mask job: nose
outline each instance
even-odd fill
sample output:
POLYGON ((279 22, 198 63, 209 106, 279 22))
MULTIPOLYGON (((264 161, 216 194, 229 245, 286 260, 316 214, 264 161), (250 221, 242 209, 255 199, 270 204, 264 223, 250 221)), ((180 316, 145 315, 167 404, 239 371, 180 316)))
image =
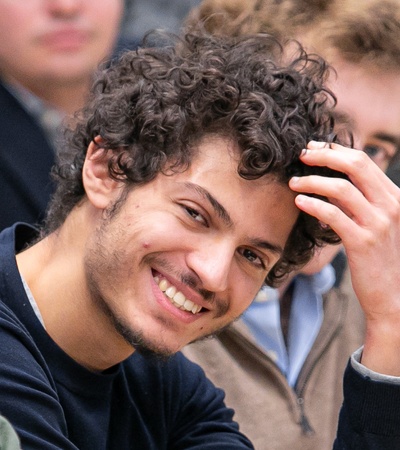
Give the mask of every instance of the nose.
POLYGON ((225 241, 217 242, 213 241, 207 244, 203 242, 204 245, 200 246, 196 251, 191 252, 187 258, 187 262, 191 270, 193 270, 199 278, 204 289, 213 292, 223 292, 227 290, 229 286, 229 282, 235 250, 229 242, 225 241))
POLYGON ((84 0, 48 0, 48 8, 51 13, 55 16, 60 17, 73 17, 79 13, 83 5, 84 0))

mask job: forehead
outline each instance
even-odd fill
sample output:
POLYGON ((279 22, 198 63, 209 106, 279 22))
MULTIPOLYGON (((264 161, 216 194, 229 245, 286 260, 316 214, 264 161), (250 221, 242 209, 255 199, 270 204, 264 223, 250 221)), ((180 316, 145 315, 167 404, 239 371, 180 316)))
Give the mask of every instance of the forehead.
POLYGON ((349 115, 354 125, 356 137, 363 143, 367 139, 380 134, 391 135, 397 139, 400 135, 400 72, 386 72, 378 69, 370 70, 359 64, 354 64, 347 62, 340 61, 333 65, 337 71, 337 77, 331 80, 331 87, 338 99, 337 110, 349 115))

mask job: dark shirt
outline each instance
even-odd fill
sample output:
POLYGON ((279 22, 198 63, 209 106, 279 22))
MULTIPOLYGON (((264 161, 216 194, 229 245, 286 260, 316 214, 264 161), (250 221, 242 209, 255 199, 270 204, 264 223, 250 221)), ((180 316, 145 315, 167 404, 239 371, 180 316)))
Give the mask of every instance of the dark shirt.
POLYGON ((92 372, 81 366, 64 353, 46 332, 35 314, 24 289, 15 259, 15 252, 21 250, 35 235, 35 229, 22 224, 5 230, 0 235, 0 413, 7 417, 18 433, 24 450, 34 449, 127 450, 197 449, 226 450, 253 448, 248 440, 240 434, 236 423, 232 421, 233 411, 224 405, 222 391, 214 387, 199 366, 189 362, 180 352, 165 362, 146 358, 137 352, 121 363, 101 373, 92 372))
POLYGON ((50 175, 51 168, 55 161, 55 153, 42 127, 37 121, 0 82, 0 227, 0 231, 18 221, 27 222, 33 224, 39 223, 43 220, 48 203, 54 189, 50 175))

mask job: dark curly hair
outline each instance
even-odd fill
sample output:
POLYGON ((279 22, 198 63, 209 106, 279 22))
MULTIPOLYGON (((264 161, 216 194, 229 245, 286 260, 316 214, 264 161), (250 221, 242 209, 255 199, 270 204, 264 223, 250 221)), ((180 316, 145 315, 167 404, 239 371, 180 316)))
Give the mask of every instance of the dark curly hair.
MULTIPOLYGON (((332 109, 335 103, 334 96, 323 86, 329 72, 326 63, 315 55, 307 55, 301 46, 297 44, 295 55, 289 59, 276 39, 264 34, 233 38, 188 32, 180 38, 157 34, 148 35, 145 47, 124 53, 117 61, 99 71, 86 107, 79 112, 67 130, 65 145, 54 173, 58 181, 58 186, 48 212, 45 233, 50 233, 60 226, 74 206, 85 197, 82 181, 82 169, 88 145, 99 135, 102 139, 102 148, 112 151, 113 155, 109 162, 109 171, 112 178, 124 181, 129 187, 150 181, 160 172, 171 165, 177 170, 185 170, 190 164, 200 140, 210 134, 226 137, 236 143, 241 153, 237 172, 245 179, 256 179, 270 173, 278 182, 286 184, 291 176, 315 173, 333 176, 339 175, 325 168, 305 166, 299 159, 300 153, 310 139, 329 141, 336 139, 333 133, 334 122, 332 109)), ((272 284, 291 270, 305 264, 311 257, 314 247, 340 240, 332 230, 322 225, 314 218, 300 212, 281 258, 268 275, 267 282, 272 284)))

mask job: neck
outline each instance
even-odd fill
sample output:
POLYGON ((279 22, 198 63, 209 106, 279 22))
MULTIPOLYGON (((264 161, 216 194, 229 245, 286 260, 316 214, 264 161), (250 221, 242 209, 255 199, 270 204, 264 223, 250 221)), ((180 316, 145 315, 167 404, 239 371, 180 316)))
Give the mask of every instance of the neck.
POLYGON ((69 85, 49 86, 45 89, 41 86, 37 87, 33 86, 31 92, 46 102, 67 114, 72 114, 84 105, 89 88, 89 81, 84 83, 78 83, 69 85))
POLYGON ((127 358, 132 354, 133 350, 117 332, 109 319, 92 299, 85 274, 84 259, 85 244, 90 233, 90 225, 79 216, 85 206, 81 205, 79 209, 79 214, 72 212, 61 228, 28 249, 17 255, 17 263, 20 271, 29 287, 41 313, 48 334, 70 357, 83 366, 93 371, 103 371, 127 358))
POLYGON ((20 82, 17 78, 4 76, 4 80, 11 85, 20 86, 28 90, 37 97, 66 114, 72 114, 84 105, 87 97, 92 79, 89 77, 72 80, 64 82, 49 80, 40 80, 40 82, 36 82, 33 79, 30 83, 20 82))

